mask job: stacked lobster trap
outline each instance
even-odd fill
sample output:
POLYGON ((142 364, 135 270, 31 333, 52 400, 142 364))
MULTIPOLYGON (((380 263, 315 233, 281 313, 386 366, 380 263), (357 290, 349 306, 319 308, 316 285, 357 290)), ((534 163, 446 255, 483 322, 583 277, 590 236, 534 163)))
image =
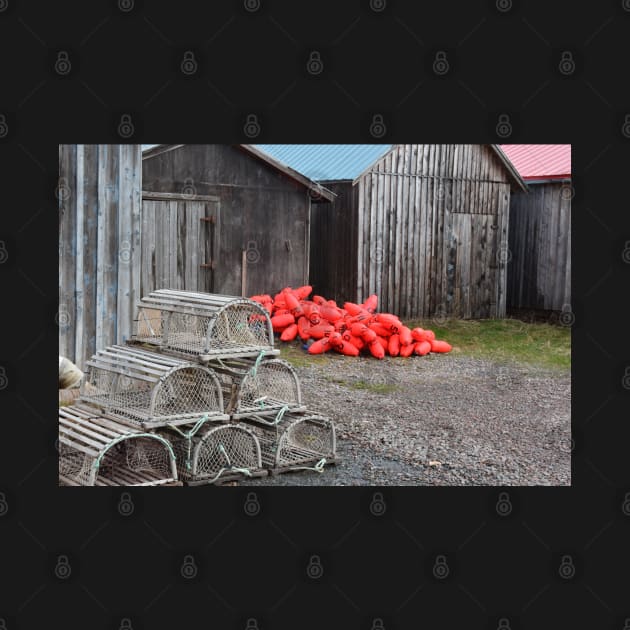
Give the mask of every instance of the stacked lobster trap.
POLYGON ((133 336, 125 345, 114 345, 98 351, 88 362, 76 405, 59 409, 60 485, 183 485, 215 484, 294 470, 311 469, 321 472, 326 464, 336 463, 335 427, 330 419, 310 411, 303 405, 299 381, 292 365, 278 358, 268 312, 255 301, 236 297, 171 290, 155 291, 139 301, 133 336))

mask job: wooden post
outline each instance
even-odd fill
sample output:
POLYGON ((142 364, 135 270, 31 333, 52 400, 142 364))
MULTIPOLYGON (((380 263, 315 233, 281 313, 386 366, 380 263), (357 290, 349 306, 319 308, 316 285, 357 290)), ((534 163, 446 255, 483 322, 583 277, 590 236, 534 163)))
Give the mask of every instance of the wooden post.
POLYGON ((242 251, 242 282, 241 291, 242 297, 246 297, 247 277, 247 259, 246 252, 244 248, 242 251))

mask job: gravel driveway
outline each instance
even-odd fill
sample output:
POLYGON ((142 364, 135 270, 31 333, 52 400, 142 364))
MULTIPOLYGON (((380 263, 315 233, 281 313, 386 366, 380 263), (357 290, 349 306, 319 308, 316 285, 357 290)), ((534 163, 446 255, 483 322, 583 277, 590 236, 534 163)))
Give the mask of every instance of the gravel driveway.
POLYGON ((570 485, 570 413, 571 391, 570 374, 517 364, 505 365, 453 354, 431 355, 404 360, 387 357, 380 362, 368 357, 352 358, 326 354, 324 361, 297 368, 302 388, 303 399, 309 408, 330 416, 336 422, 338 454, 342 462, 336 466, 327 466, 323 473, 309 472, 291 473, 248 481, 244 485, 570 485))

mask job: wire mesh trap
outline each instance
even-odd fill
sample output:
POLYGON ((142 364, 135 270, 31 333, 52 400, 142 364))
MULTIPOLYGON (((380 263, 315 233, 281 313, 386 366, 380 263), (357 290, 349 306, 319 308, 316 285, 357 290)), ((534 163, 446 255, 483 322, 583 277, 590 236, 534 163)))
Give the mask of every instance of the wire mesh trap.
POLYGON ((188 431, 181 427, 171 427, 170 431, 165 430, 161 432, 172 444, 176 455, 179 476, 189 485, 218 484, 249 477, 258 477, 268 475, 262 466, 260 445, 256 436, 250 427, 240 424, 214 426, 206 430, 202 419, 188 431))
POLYGON ((257 302, 240 297, 163 289, 153 292, 142 298, 139 304, 132 342, 150 344, 164 352, 190 358, 194 357, 204 362, 216 357, 257 356, 260 351, 273 352, 274 338, 269 313, 257 302))
POLYGON ((223 413, 223 399, 220 384, 215 373, 208 367, 178 359, 126 346, 112 346, 97 352, 87 363, 88 371, 81 388, 80 401, 95 405, 122 421, 144 428, 158 427, 167 424, 188 423, 207 413, 216 421, 228 420, 228 416, 223 413))
POLYGON ((256 360, 250 359, 221 360, 208 363, 217 374, 221 383, 224 401, 224 410, 234 419, 244 418, 254 413, 265 416, 274 416, 282 409, 294 411, 305 410, 302 401, 301 390, 296 371, 291 364, 281 359, 273 358, 266 358, 261 354, 256 360))
POLYGON ((281 411, 275 419, 253 414, 244 420, 252 429, 259 441, 263 466, 269 469, 271 474, 302 470, 315 470, 322 473, 325 464, 337 464, 335 425, 329 418, 309 412, 302 414, 281 411))
POLYGON ((121 424, 111 417, 96 413, 87 406, 77 405, 59 408, 59 484, 66 486, 136 486, 179 485, 174 452, 169 442, 157 434, 143 432, 121 424))

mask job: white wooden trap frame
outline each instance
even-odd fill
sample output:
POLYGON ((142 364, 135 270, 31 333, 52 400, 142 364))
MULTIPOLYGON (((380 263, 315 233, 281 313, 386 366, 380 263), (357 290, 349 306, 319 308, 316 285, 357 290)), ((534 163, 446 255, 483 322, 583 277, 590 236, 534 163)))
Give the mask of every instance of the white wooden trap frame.
POLYGON ((274 419, 254 413, 242 421, 251 427, 259 441, 263 466, 268 469, 272 475, 290 471, 307 470, 323 471, 325 465, 333 465, 337 463, 335 426, 331 419, 313 412, 297 413, 281 410, 274 419))
POLYGON ((247 417, 253 413, 264 416, 274 416, 282 409, 293 411, 303 411, 307 408, 303 405, 300 384, 295 370, 291 364, 279 358, 269 358, 261 354, 255 359, 214 360, 208 364, 217 374, 222 386, 225 412, 234 420, 247 417))
POLYGON ((268 311, 257 302, 235 296, 164 289, 152 292, 139 301, 131 343, 150 344, 161 352, 206 362, 212 358, 257 356, 261 351, 274 354, 274 335, 268 311))
POLYGON ((92 407, 80 405, 59 407, 59 485, 74 486, 137 486, 182 485, 178 478, 174 452, 170 443, 164 438, 154 433, 147 433, 120 423, 110 416, 96 412, 92 407))
POLYGON ((225 421, 230 418, 223 412, 223 399, 220 383, 215 373, 206 366, 128 346, 111 346, 97 352, 87 363, 87 373, 81 387, 80 401, 92 404, 122 421, 145 429, 163 426, 167 424, 186 424, 207 413, 215 421, 225 421))
POLYGON ((172 444, 176 457, 179 476, 188 485, 222 484, 231 481, 237 481, 247 477, 267 476, 268 472, 262 465, 260 444, 253 430, 244 424, 231 424, 207 427, 205 416, 192 427, 173 426, 159 432, 172 444))

